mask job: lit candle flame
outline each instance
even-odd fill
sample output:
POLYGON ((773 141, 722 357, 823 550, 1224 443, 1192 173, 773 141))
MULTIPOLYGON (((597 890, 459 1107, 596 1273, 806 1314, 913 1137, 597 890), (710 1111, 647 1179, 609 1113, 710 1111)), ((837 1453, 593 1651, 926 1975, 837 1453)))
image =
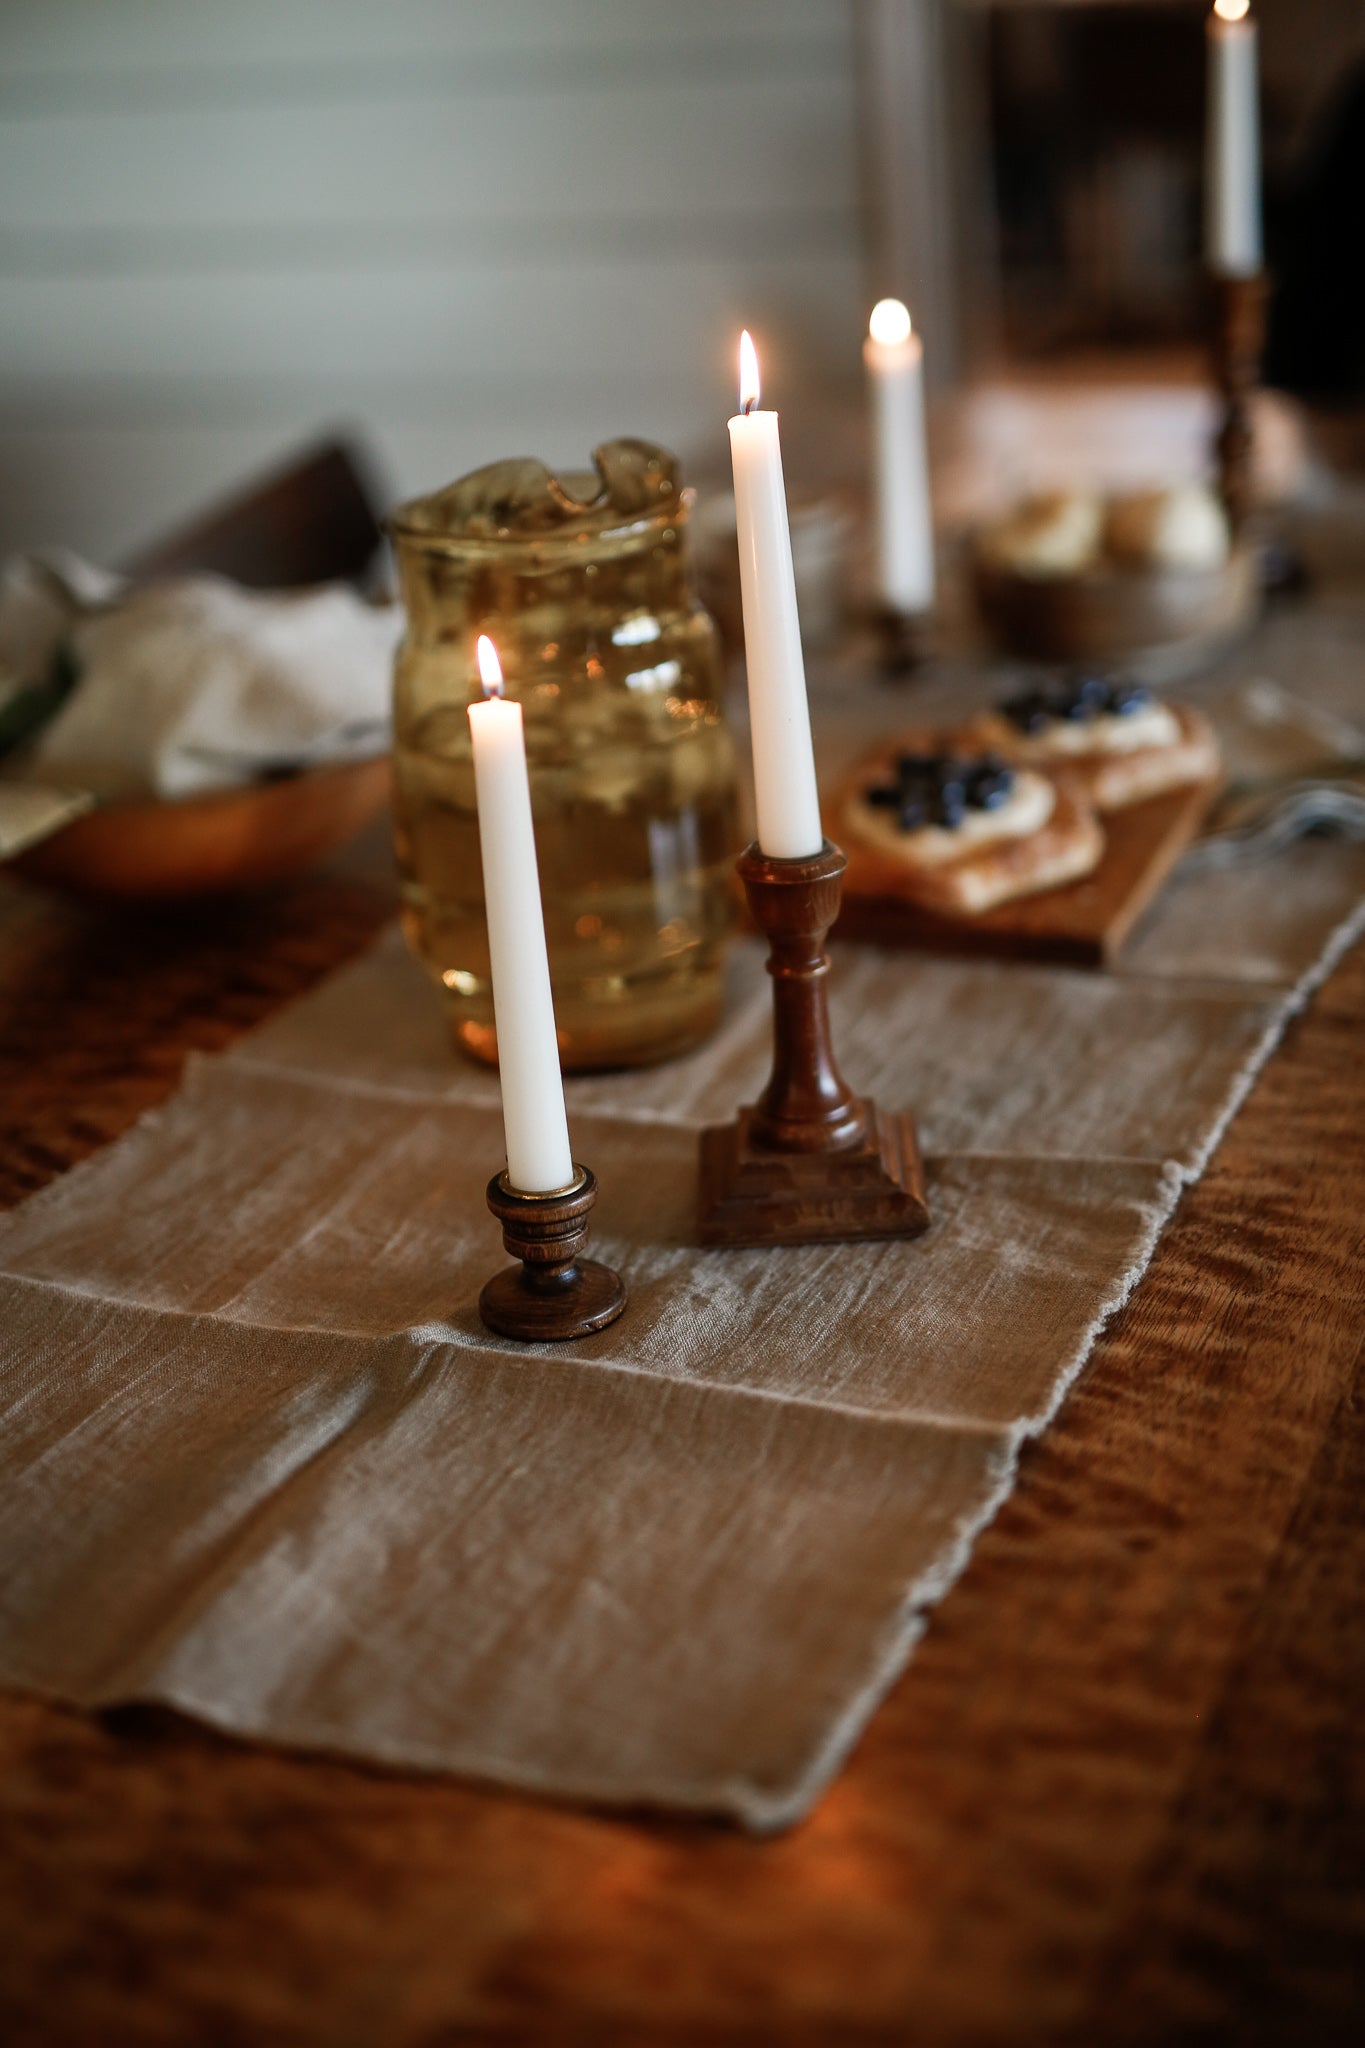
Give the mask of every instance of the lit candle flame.
POLYGON ((477 661, 485 697, 501 697, 503 690, 503 677, 498 652, 487 634, 479 634, 477 641, 477 661))
POLYGON ((912 330, 911 316, 905 305, 897 299, 883 299, 874 306, 869 321, 869 334, 875 343, 887 346, 901 345, 908 340, 912 330))
POLYGON ((1248 14, 1249 0, 1214 0, 1214 12, 1223 22, 1234 23, 1240 21, 1248 14))
POLYGON ((755 348, 748 330, 742 330, 739 346, 739 386, 741 411, 746 414, 751 413, 758 403, 760 392, 759 368, 755 348))

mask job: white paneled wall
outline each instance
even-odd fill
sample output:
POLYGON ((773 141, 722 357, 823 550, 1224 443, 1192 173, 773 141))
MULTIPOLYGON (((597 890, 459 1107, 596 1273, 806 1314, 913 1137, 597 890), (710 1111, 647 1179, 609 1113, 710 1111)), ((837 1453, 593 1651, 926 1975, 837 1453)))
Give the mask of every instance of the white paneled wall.
POLYGON ((612 432, 648 433, 705 462, 722 460, 737 326, 755 327, 775 395, 855 378, 862 311, 852 0, 197 0, 0 0, 0 548, 60 538, 103 558, 117 557, 311 434, 350 423, 364 431, 396 493, 428 487, 501 454, 532 453, 572 466, 612 432))

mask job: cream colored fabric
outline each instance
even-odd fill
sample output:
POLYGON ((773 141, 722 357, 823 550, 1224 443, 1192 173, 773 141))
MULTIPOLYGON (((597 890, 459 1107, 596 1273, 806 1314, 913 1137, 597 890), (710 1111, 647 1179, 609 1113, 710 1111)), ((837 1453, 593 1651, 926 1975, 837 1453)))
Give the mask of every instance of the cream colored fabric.
POLYGON ((0 1587, 6 1677, 89 1703, 160 1697, 239 1731, 579 1796, 710 1806, 765 1826, 793 1816, 834 1766, 906 1644, 910 1605, 939 1591, 1003 1483, 1009 1453, 999 1437, 597 1369, 576 1353, 543 1358, 414 1335, 363 1341, 125 1308, 17 1282, 4 1284, 12 1401, 0 1537, 10 1567, 0 1587))
POLYGON ((101 801, 196 795, 325 762, 374 756, 389 745, 392 655, 403 626, 397 606, 370 606, 343 584, 290 593, 251 591, 215 575, 183 576, 133 586, 60 550, 0 564, 0 708, 11 692, 47 683, 64 652, 76 676, 72 690, 17 754, 6 757, 0 783, 0 848, 21 829, 36 837, 35 794, 57 799, 74 790, 101 801))
POLYGON ((570 1349, 493 1340, 476 1319, 477 1290, 502 1256, 481 1196, 502 1155, 495 1082, 450 1054, 435 1001, 395 937, 220 1058, 194 1062, 176 1099, 1 1223, 0 1675, 83 1703, 162 1699, 243 1733, 598 1800, 719 1812, 765 1828, 799 1816, 829 1777, 1011 1483, 1019 1445, 1051 1416, 1303 990, 1361 921, 1362 849, 1310 843, 1261 871, 1177 880, 1116 976, 839 949, 832 996, 842 1065, 889 1107, 915 1106, 929 1158, 935 1225, 916 1243, 705 1253, 692 1244, 697 1132, 761 1086, 769 1048, 766 980, 756 948, 738 949, 726 1024, 694 1058, 649 1072, 570 1083, 570 1132, 603 1186, 595 1241, 629 1279, 632 1304, 620 1323, 570 1349))

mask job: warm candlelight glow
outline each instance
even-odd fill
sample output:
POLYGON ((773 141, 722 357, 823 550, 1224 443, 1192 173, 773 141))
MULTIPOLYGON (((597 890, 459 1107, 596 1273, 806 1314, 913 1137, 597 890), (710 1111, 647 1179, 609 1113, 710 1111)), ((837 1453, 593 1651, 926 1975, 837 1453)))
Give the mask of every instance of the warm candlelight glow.
POLYGON ((928 476, 922 349, 906 305, 897 298, 884 298, 872 308, 863 355, 869 379, 876 516, 878 592, 885 606, 897 615, 912 616, 929 612, 934 596, 933 528, 928 476))
POLYGON ((498 652, 488 635, 480 634, 477 641, 477 661, 485 697, 501 697, 503 689, 503 678, 498 652))
POLYGON ((809 859, 820 852, 823 841, 816 784, 777 411, 756 410, 760 389, 757 355, 747 330, 739 341, 740 412, 728 421, 734 479, 736 529, 755 778, 758 844, 773 859, 809 859))
POLYGON ((1212 272, 1223 277, 1251 277, 1262 268, 1259 125, 1258 42, 1257 21, 1246 0, 1215 0, 1207 21, 1207 105, 1205 139, 1205 254, 1212 272))
POLYGON ((874 306, 869 321, 869 332, 873 341, 883 346, 894 346, 904 343, 910 336, 912 329, 911 317, 905 305, 897 299, 883 299, 874 306))
POLYGON ((740 408, 742 413, 750 413, 757 405, 760 393, 759 368, 753 341, 748 331, 742 330, 739 346, 739 376, 740 408))

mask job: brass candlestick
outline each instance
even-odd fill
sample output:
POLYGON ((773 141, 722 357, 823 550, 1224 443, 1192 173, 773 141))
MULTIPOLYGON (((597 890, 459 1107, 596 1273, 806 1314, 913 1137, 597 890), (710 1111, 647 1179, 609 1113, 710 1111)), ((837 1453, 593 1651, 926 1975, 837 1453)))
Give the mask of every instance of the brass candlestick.
POLYGON ((1223 401, 1222 417, 1215 442, 1219 490, 1234 536, 1242 532, 1251 506, 1253 438, 1252 401, 1259 382, 1266 324, 1267 282, 1263 272, 1244 277, 1215 274, 1216 309, 1213 370, 1216 387, 1223 401))
POLYGON ((707 1245, 784 1245, 916 1235, 927 1228, 930 1219, 912 1116, 883 1112, 871 1099, 855 1095, 838 1070, 830 1043, 824 940, 838 913, 846 856, 827 839, 820 854, 804 860, 773 859, 751 844, 737 864, 756 923, 769 941, 774 1008, 774 1058, 771 1078, 759 1102, 741 1110, 736 1122, 704 1131, 701 1142, 700 1238, 707 1245))
POLYGON ((503 1172, 491 1178, 487 1190, 488 1207, 502 1225, 505 1248, 523 1264, 500 1272, 484 1286, 478 1301, 484 1325, 501 1335, 528 1341, 565 1341, 610 1325, 626 1306, 627 1290, 619 1275, 602 1263, 578 1257, 588 1237, 588 1217, 597 1197, 597 1182, 589 1170, 577 1165, 576 1178, 568 1187, 542 1194, 512 1189, 503 1172))

